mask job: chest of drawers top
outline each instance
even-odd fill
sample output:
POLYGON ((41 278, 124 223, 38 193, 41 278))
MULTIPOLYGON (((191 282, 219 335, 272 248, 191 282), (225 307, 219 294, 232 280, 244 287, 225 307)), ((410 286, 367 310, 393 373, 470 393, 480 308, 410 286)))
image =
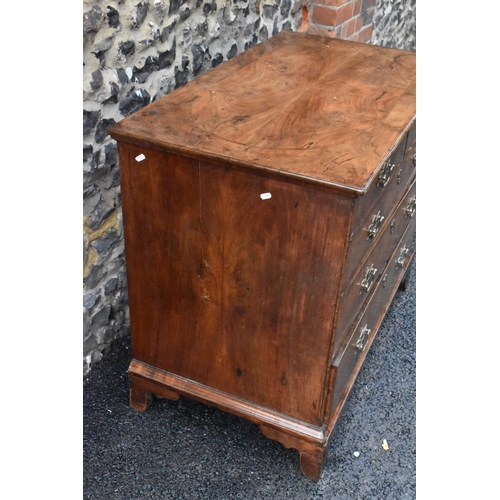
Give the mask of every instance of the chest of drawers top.
POLYGON ((110 134, 117 140, 211 161, 229 163, 235 168, 256 169, 265 175, 295 178, 300 182, 321 184, 356 196, 365 192, 385 162, 404 139, 415 117, 415 71, 416 53, 284 31, 158 100, 111 127, 110 134))

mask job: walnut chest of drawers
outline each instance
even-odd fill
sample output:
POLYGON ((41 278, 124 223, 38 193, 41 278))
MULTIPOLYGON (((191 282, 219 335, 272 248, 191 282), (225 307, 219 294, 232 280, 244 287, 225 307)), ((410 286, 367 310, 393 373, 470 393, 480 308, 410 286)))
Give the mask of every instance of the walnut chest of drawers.
POLYGON ((319 480, 330 437, 349 392, 394 295, 402 281, 414 251, 416 155, 415 53, 284 31, 214 69, 112 126, 109 134, 118 141, 133 358, 129 367, 130 405, 144 411, 153 397, 177 399, 181 394, 256 422, 265 435, 299 451, 303 475, 319 480))

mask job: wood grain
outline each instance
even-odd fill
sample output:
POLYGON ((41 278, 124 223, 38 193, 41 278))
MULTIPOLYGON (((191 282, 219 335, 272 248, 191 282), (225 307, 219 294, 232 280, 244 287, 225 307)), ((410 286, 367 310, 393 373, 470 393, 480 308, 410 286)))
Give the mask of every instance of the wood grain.
POLYGON ((126 246, 131 325, 134 334, 133 357, 146 363, 312 423, 321 423, 324 381, 333 322, 332 313, 339 291, 342 258, 346 242, 342 238, 331 238, 336 233, 346 235, 352 201, 324 191, 317 191, 216 165, 178 157, 135 146, 120 147, 126 246), (145 159, 139 165, 133 158, 144 153, 145 159), (271 199, 261 200, 262 193, 270 193, 271 199))
POLYGON ((378 169, 404 134, 415 113, 415 53, 284 31, 277 35, 178 89, 110 128, 109 133, 116 139, 162 148, 196 158, 228 161, 240 167, 265 169, 284 176, 314 179, 318 182, 337 186, 354 193, 364 192, 378 169))

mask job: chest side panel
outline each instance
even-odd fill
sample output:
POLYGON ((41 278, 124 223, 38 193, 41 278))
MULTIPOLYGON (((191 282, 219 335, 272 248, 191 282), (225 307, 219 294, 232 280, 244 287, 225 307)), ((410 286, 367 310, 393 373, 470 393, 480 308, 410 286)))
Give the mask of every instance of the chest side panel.
POLYGON ((146 159, 139 163, 134 160, 144 149, 136 146, 120 146, 121 155, 127 158, 122 169, 122 189, 134 357, 162 369, 315 424, 319 424, 335 303, 339 291, 341 266, 346 241, 351 200, 326 191, 151 150, 145 152, 146 159))

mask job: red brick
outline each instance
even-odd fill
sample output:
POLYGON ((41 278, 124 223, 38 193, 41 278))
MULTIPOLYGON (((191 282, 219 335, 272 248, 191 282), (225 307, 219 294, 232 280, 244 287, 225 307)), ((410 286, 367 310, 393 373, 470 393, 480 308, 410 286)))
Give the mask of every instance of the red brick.
POLYGON ((357 40, 358 41, 362 43, 368 42, 371 38, 373 26, 369 25, 365 27, 358 33, 357 40))
POLYGON ((355 25, 354 32, 357 32, 361 30, 363 22, 363 19, 360 17, 362 16, 359 16, 355 18, 355 25))
POLYGON ((342 32, 341 36, 344 40, 345 39, 349 38, 355 31, 355 29, 356 19, 352 19, 342 25, 342 32))
POLYGON ((314 4, 318 4, 326 6, 335 7, 340 6, 350 1, 351 0, 311 0, 311 4, 314 5, 314 4))
POLYGON ((338 26, 351 18, 353 9, 353 4, 345 4, 347 5, 335 8, 314 5, 311 18, 313 23, 325 26, 338 26))
POLYGON ((361 7, 362 1, 360 0, 355 0, 353 3, 353 16, 357 16, 360 12, 361 11, 361 7))

